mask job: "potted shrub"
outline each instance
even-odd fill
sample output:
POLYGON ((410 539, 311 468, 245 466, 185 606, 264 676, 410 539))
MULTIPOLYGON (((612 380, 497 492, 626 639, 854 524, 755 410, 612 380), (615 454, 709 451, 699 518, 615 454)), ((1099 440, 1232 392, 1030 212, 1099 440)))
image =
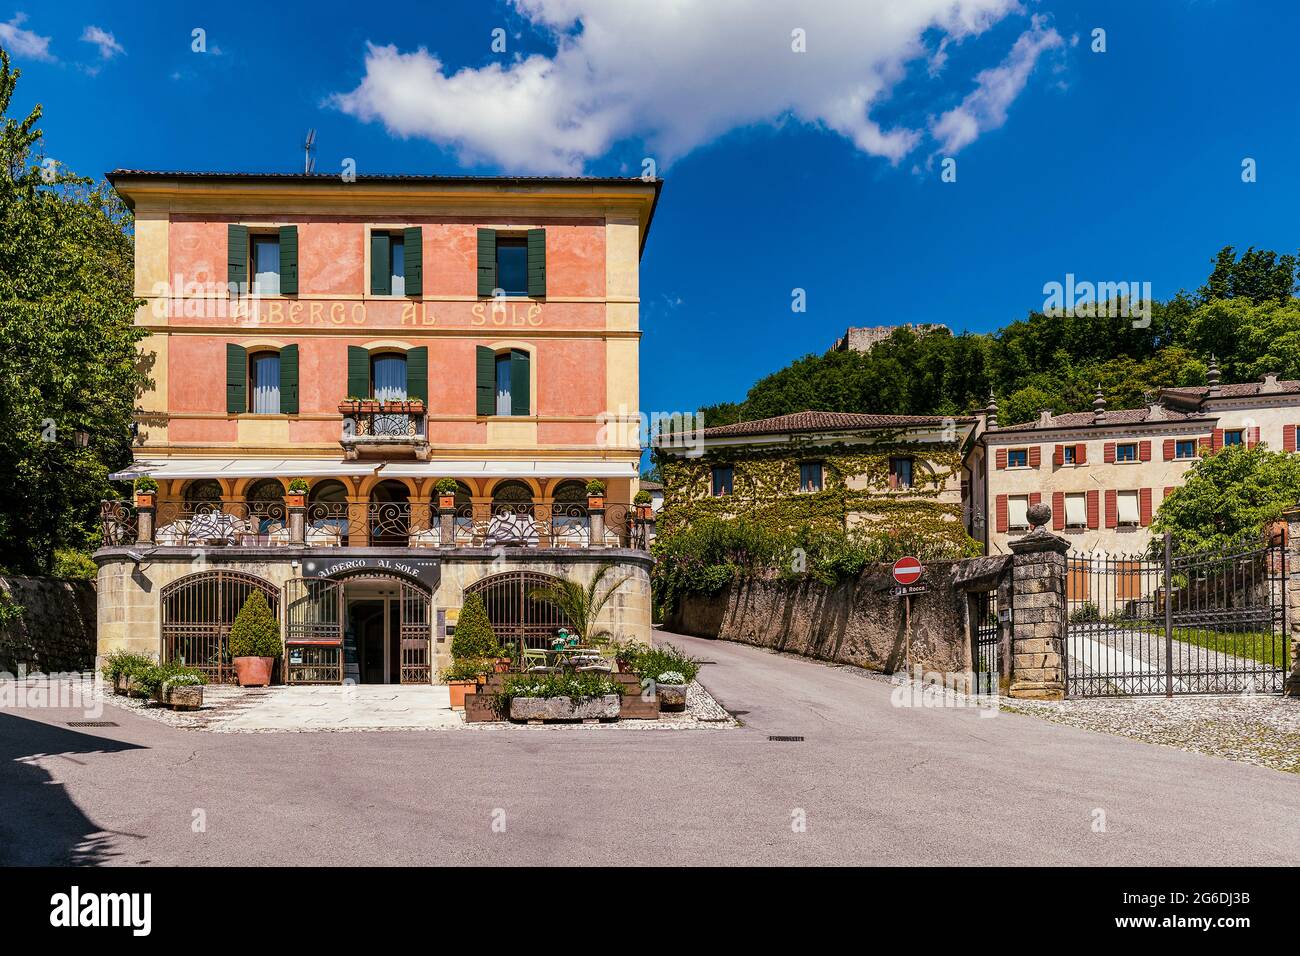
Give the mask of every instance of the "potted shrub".
POLYGON ((306 501, 306 496, 309 490, 309 483, 303 478, 294 478, 289 483, 286 496, 286 503, 287 507, 299 508, 305 507, 306 501))
POLYGON ((154 508, 156 501, 156 496, 158 489, 158 482, 150 476, 141 476, 134 481, 135 505, 137 509, 154 508))
POLYGON ((480 594, 471 594, 464 601, 452 638, 450 652, 454 660, 469 659, 493 659, 498 656, 499 646, 496 635, 488 618, 485 605, 480 594))
POLYGON ((496 700, 498 709, 512 720, 524 721, 616 719, 620 715, 623 685, 609 676, 595 673, 558 674, 520 674, 506 678, 496 700))
POLYGON ((154 665, 154 661, 146 656, 119 650, 107 655, 101 667, 101 673, 105 681, 111 685, 113 694, 129 696, 133 677, 144 673, 154 665))
POLYGON ((645 490, 639 490, 634 497, 634 502, 638 519, 642 521, 649 521, 652 516, 652 497, 649 491, 645 490))
POLYGON ((254 589, 237 615, 230 632, 230 649, 237 678, 241 687, 269 685, 275 659, 283 652, 278 623, 270 609, 263 591, 254 589))
POLYGON ((435 487, 438 497, 439 511, 451 511, 455 509, 455 496, 459 487, 455 479, 445 477, 437 480, 435 487))
POLYGON ((448 685, 450 696, 450 706, 454 709, 464 709, 466 694, 477 690, 480 677, 486 673, 491 665, 482 659, 461 658, 439 672, 440 679, 448 685))
POLYGON ((603 509, 605 504, 604 498, 605 492, 605 486, 603 482, 595 479, 586 482, 586 490, 588 498, 588 506, 589 510, 596 510, 603 509))

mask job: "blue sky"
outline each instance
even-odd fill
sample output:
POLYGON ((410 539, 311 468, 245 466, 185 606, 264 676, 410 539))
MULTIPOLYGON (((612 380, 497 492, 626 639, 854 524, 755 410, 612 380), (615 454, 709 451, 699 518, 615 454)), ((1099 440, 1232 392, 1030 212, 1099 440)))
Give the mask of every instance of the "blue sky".
MULTIPOLYGON (((762 3, 747 17, 742 0, 683 3, 672 17, 655 4, 608 4, 599 0, 407 3, 226 3, 195 14, 168 4, 27 3, 0 9, 0 40, 23 71, 14 112, 43 102, 47 153, 77 171, 97 175, 112 168, 290 170, 301 168, 300 139, 309 126, 318 129, 317 170, 333 170, 351 156, 361 172, 548 172, 638 174, 644 157, 655 157, 666 183, 642 267, 642 408, 670 411, 741 397, 754 380, 803 354, 827 349, 846 326, 934 320, 977 332, 993 329, 1043 304, 1042 285, 1072 272, 1081 279, 1149 281, 1157 298, 1199 283, 1222 244, 1296 250, 1298 137, 1293 48, 1300 12, 1285 2, 1044 2, 968 0, 969 22, 895 24, 871 3, 762 3), (957 182, 940 182, 941 162, 949 154, 957 161, 957 182), (1258 182, 1242 183, 1241 162, 1256 159, 1258 182), (791 51, 791 27, 805 29, 805 54, 791 51), (806 289, 807 312, 790 311, 794 288, 806 289), (1106 52, 1090 50, 1096 27, 1106 29, 1106 52), (506 53, 490 49, 495 28, 505 30, 506 53), (204 29, 207 52, 192 52, 194 29, 204 29)), ((948 8, 952 0, 908 0, 907 9, 948 8)))

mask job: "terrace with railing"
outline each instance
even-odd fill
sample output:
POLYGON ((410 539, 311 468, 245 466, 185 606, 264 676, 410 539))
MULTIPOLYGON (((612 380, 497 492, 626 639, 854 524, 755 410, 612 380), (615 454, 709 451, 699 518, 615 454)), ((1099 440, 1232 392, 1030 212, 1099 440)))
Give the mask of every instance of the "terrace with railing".
POLYGON ((160 503, 153 509, 136 509, 127 501, 104 501, 100 512, 104 545, 144 544, 162 547, 285 547, 490 548, 499 546, 541 549, 590 548, 647 548, 648 507, 606 502, 601 509, 567 501, 548 504, 485 502, 442 508, 431 502, 315 502, 295 507, 280 502, 170 501, 160 503))

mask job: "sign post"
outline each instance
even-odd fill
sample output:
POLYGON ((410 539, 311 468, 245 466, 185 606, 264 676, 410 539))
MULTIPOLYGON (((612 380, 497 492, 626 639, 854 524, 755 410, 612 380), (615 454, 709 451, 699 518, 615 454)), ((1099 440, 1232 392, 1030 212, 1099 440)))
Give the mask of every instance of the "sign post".
POLYGON ((904 621, 905 669, 910 672, 910 603, 912 595, 929 592, 928 584, 921 581, 925 568, 916 557, 906 556, 896 560, 891 571, 896 584, 890 591, 891 595, 904 598, 904 621))

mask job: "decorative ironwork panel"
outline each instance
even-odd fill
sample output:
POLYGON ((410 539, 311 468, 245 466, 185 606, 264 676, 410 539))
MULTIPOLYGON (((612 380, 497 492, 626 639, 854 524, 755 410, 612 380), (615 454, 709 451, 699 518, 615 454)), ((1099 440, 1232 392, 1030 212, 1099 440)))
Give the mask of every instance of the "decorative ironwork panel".
POLYGON ((294 578, 286 582, 284 590, 285 621, 284 636, 286 645, 341 645, 343 638, 344 613, 343 602, 343 584, 339 581, 326 578, 294 578))
POLYGON ((253 590, 263 591, 274 614, 277 610, 280 598, 279 591, 268 581, 246 573, 226 570, 216 570, 189 575, 164 587, 160 593, 164 661, 180 662, 200 669, 210 682, 219 683, 235 680, 228 642, 231 624, 253 590))
POLYGON ((137 537, 138 515, 129 502, 122 500, 103 500, 101 504, 101 535, 102 543, 104 547, 127 545, 134 543, 137 537))
POLYGON ((514 643, 521 648, 549 648, 558 628, 571 626, 570 621, 559 609, 546 602, 535 600, 529 595, 533 589, 556 584, 559 579, 539 572, 515 571, 492 575, 472 584, 465 589, 465 595, 478 594, 483 600, 498 641, 504 646, 514 643))
POLYGON ((155 543, 164 546, 192 546, 211 547, 234 546, 282 546, 290 544, 284 501, 223 502, 219 501, 166 501, 157 506, 155 529, 155 543))
POLYGON ((400 670, 399 679, 401 684, 430 683, 432 679, 430 645, 432 630, 432 607, 430 595, 424 590, 410 583, 402 582, 399 591, 399 636, 400 670))

